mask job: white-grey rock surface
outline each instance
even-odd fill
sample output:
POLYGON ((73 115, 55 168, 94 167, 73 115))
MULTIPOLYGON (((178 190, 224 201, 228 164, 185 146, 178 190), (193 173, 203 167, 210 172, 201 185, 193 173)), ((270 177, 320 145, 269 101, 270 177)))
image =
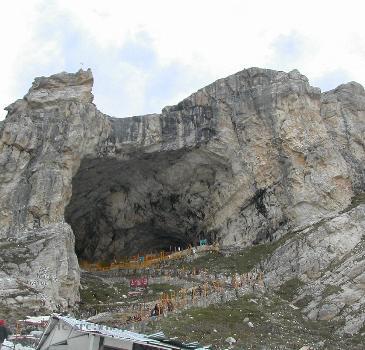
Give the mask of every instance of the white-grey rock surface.
MULTIPOLYGON (((7 107, 8 115, 0 127, 0 236, 2 244, 21 241, 27 253, 23 260, 0 261, 2 283, 7 286, 3 295, 11 303, 23 303, 34 294, 24 293, 23 299, 13 300, 11 290, 18 290, 17 280, 27 283, 32 280, 40 261, 49 268, 49 273, 59 281, 34 292, 36 296, 47 295, 47 306, 74 304, 78 298, 79 275, 75 251, 81 260, 106 260, 140 252, 187 245, 203 238, 220 242, 222 246, 236 245, 241 247, 275 239, 289 231, 300 230, 321 220, 341 220, 331 224, 339 227, 348 225, 351 233, 342 247, 342 229, 334 229, 335 242, 330 244, 328 238, 313 237, 313 244, 320 246, 315 257, 319 265, 311 265, 310 272, 302 263, 295 267, 296 273, 316 274, 337 257, 352 249, 361 239, 357 225, 348 223, 353 218, 340 216, 336 219, 336 214, 348 207, 353 197, 364 191, 365 137, 365 93, 363 87, 353 82, 326 93, 309 85, 307 78, 295 70, 289 73, 257 68, 251 68, 210 84, 174 106, 167 107, 159 114, 120 119, 110 117, 98 111, 92 101, 93 78, 90 70, 72 74, 62 73, 46 78, 37 78, 26 96, 7 107), (32 237, 57 237, 54 248, 40 250, 41 241, 33 246, 28 240, 32 237), (72 246, 75 237, 76 251, 72 246)), ((330 307, 320 309, 315 305, 316 318, 337 312, 330 307)), ((297 256, 304 262, 311 249, 303 243, 297 256)), ((287 268, 281 259, 273 259, 277 272, 287 268)), ((21 252, 10 246, 7 253, 21 256, 21 252)))
POLYGON ((276 288, 289 281, 299 279, 303 284, 297 292, 293 300, 298 305, 302 306, 302 311, 310 320, 335 321, 342 325, 337 331, 341 335, 353 335, 359 332, 365 325, 365 204, 360 204, 354 208, 339 215, 307 228, 299 233, 293 234, 270 256, 264 264, 266 282, 269 288, 276 288))
POLYGON ((78 299, 79 278, 79 271, 77 259, 74 250, 74 235, 71 228, 68 224, 59 223, 52 225, 46 225, 42 228, 28 230, 9 238, 0 240, 0 278, 1 284, 0 295, 2 307, 12 307, 41 309, 60 310, 73 306, 78 299))

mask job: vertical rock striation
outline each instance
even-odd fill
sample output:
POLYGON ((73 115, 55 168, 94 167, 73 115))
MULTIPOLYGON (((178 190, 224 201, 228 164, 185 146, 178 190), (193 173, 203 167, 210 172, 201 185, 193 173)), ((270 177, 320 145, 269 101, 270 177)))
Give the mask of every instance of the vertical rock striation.
POLYGON ((79 280, 77 259, 73 247, 75 238, 76 252, 81 259, 106 260, 137 252, 189 244, 203 237, 218 241, 223 245, 245 246, 277 238, 290 229, 298 229, 332 215, 346 208, 354 195, 363 192, 365 187, 364 164, 364 125, 365 91, 358 83, 346 84, 322 95, 319 89, 310 86, 306 77, 295 70, 288 73, 256 68, 251 68, 215 82, 198 91, 176 105, 164 108, 161 113, 122 119, 113 118, 99 112, 93 103, 91 71, 80 71, 74 74, 62 73, 46 78, 37 78, 26 96, 7 107, 8 115, 0 127, 0 249, 8 249, 7 244, 27 241, 30 236, 40 242, 49 242, 33 255, 24 255, 28 269, 20 268, 23 262, 7 260, 0 256, 0 268, 11 283, 4 295, 33 279, 33 263, 62 258, 62 267, 50 263, 49 275, 57 276, 58 284, 35 286, 35 293, 43 293, 49 299, 47 307, 73 305, 77 300, 79 280), (50 245, 57 235, 57 246, 50 245))

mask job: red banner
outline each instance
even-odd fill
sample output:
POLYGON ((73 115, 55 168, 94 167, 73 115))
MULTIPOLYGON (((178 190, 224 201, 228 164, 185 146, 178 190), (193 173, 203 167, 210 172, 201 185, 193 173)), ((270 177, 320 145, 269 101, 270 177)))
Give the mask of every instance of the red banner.
POLYGON ((144 287, 145 289, 148 285, 148 277, 142 277, 140 278, 132 278, 130 281, 130 287, 133 288, 144 287))

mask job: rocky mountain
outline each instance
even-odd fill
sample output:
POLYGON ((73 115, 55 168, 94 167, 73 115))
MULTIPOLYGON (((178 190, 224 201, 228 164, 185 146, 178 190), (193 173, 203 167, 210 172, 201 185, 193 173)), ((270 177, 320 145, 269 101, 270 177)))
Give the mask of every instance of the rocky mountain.
POLYGON ((337 316, 351 298, 356 315, 347 307, 347 317, 356 319, 354 330, 358 331, 364 321, 365 290, 364 239, 364 207, 356 201, 365 190, 365 91, 361 85, 351 82, 324 93, 309 84, 308 79, 295 70, 288 73, 256 68, 250 68, 208 85, 174 106, 166 107, 158 114, 119 119, 102 114, 93 103, 91 70, 74 73, 62 73, 36 79, 26 96, 7 107, 8 114, 0 129, 0 278, 3 288, 0 292, 8 307, 23 306, 51 308, 73 306, 78 299, 79 273, 77 258, 92 261, 110 260, 143 251, 188 245, 203 237, 218 242, 223 246, 243 247, 277 240, 289 233, 289 239, 264 263, 269 283, 275 287, 298 275, 307 284, 298 299, 310 294, 311 300, 305 310, 309 317, 323 319, 337 316), (336 299, 325 299, 319 290, 327 283, 337 285, 336 299), (346 274, 351 272, 353 277, 341 279, 346 274))

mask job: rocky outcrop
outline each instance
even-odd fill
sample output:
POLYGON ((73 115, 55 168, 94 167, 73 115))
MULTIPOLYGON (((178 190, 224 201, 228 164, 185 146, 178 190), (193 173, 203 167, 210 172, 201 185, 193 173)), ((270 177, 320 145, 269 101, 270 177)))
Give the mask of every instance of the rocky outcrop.
POLYGON ((351 176, 353 187, 356 193, 364 192, 365 185, 364 162, 365 161, 364 154, 365 126, 364 127, 365 113, 365 103, 364 88, 359 84, 355 82, 341 85, 335 89, 322 95, 321 113, 327 129, 334 143, 347 163, 351 176))
POLYGON ((287 236, 289 238, 261 265, 266 272, 266 282, 272 288, 281 286, 285 283, 294 279, 299 279, 301 286, 297 291, 292 301, 301 307, 303 312, 309 319, 336 322, 339 326, 336 333, 351 335, 358 333, 365 325, 365 197, 362 196, 361 204, 333 218, 324 220, 297 233, 287 236))
MULTIPOLYGON (((217 81, 193 94, 175 106, 166 107, 158 114, 121 119, 112 118, 99 112, 92 102, 93 77, 90 70, 72 74, 62 73, 46 78, 37 78, 26 96, 7 107, 8 115, 0 130, 0 237, 5 242, 38 234, 47 229, 48 234, 59 232, 61 241, 72 243, 69 229, 64 221, 71 225, 79 258, 90 260, 108 260, 133 253, 186 245, 204 237, 222 244, 245 246, 277 238, 289 230, 298 230, 335 214, 347 207, 354 195, 364 191, 364 121, 365 91, 359 84, 350 83, 323 94, 316 88, 310 86, 307 79, 296 70, 288 73, 256 68, 251 68, 217 81)), ((76 291, 78 284, 77 263, 73 249, 64 249, 63 254, 70 267, 58 270, 53 266, 51 270, 76 291)), ((72 305, 77 299, 77 293, 66 297, 65 285, 61 284, 47 294, 54 300, 54 294, 63 295, 61 302, 72 305)), ((22 279, 27 276, 18 266, 14 268, 22 279)))
POLYGON ((47 225, 43 228, 28 231, 22 235, 0 240, 0 262, 1 266, 0 277, 2 287, 0 291, 1 300, 0 305, 3 310, 4 306, 13 307, 55 310, 64 309, 73 305, 78 295, 79 279, 80 281, 77 259, 74 252, 74 236, 69 224, 47 225))

